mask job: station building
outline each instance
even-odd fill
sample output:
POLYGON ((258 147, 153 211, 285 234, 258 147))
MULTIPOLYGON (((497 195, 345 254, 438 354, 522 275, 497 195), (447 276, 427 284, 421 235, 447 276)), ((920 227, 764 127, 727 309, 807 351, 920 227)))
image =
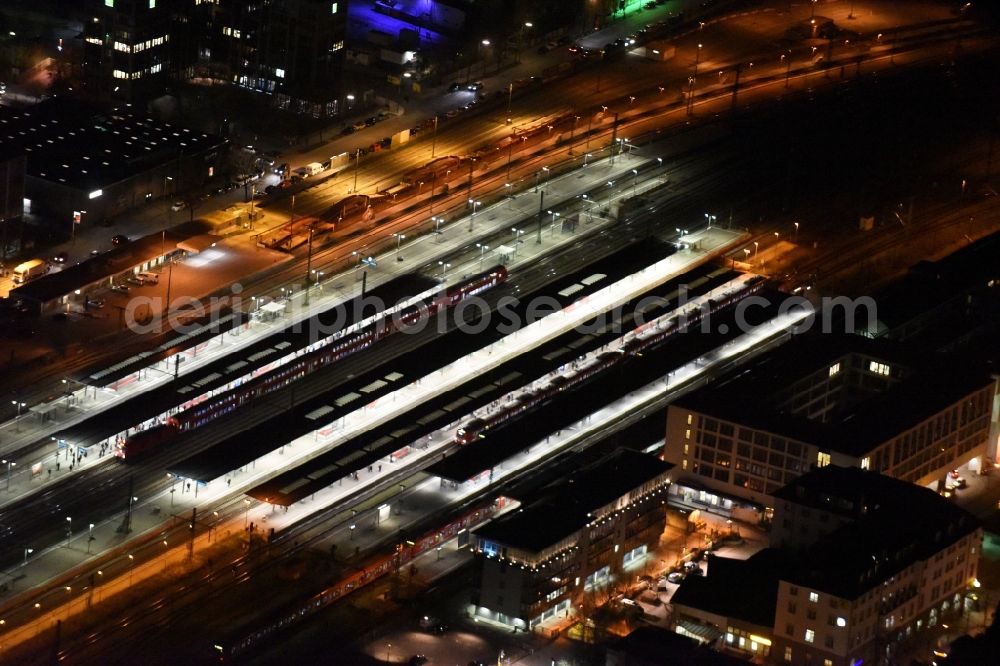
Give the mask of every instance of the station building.
POLYGON ((805 474, 776 492, 776 522, 781 526, 772 533, 772 545, 744 561, 710 556, 707 576, 686 578, 672 598, 675 630, 735 655, 795 666, 851 666, 886 663, 893 658, 901 642, 972 608, 977 602, 977 568, 983 532, 975 517, 931 490, 859 468, 831 465, 805 474))
POLYGON ((656 548, 666 524, 666 493, 672 466, 650 455, 626 449, 619 449, 521 500, 521 507, 475 530, 473 534, 479 579, 473 593, 472 603, 475 615, 525 630, 535 630, 548 621, 576 614, 587 594, 596 594, 626 580, 629 572, 645 563, 648 552, 656 548))
POLYGON ((947 472, 966 463, 972 473, 982 469, 990 433, 996 382, 982 367, 953 355, 920 353, 898 343, 852 335, 803 336, 761 357, 753 364, 680 398, 668 407, 664 459, 676 465, 680 474, 671 488, 671 501, 681 507, 702 509, 747 520, 771 517, 776 490, 813 468, 834 464, 873 470, 914 484, 943 486, 947 472))

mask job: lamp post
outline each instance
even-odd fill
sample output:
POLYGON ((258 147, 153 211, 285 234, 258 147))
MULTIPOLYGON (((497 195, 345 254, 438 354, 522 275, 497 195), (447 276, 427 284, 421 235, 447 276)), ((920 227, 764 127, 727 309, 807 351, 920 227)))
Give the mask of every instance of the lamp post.
POLYGON ((131 588, 133 583, 134 565, 134 555, 130 553, 128 556, 129 562, 129 587, 131 588))
POLYGON ((632 169, 633 177, 633 197, 635 197, 637 192, 637 177, 638 173, 636 169, 632 169))
POLYGON ((704 215, 707 220, 709 230, 712 226, 712 223, 718 218, 714 215, 710 215, 712 214, 705 213, 704 215))
POLYGON ((560 215, 559 213, 551 210, 547 211, 551 216, 550 234, 554 236, 554 232, 556 220, 560 215))
POLYGON ((401 241, 405 238, 405 234, 401 233, 394 233, 397 239, 396 258, 397 261, 403 261, 404 258, 400 255, 401 241))
POLYGON ((11 474, 11 468, 17 465, 14 461, 2 460, 2 464, 5 464, 7 467, 6 489, 9 493, 10 490, 11 474))
POLYGON ((702 43, 697 44, 696 57, 694 65, 694 76, 696 77, 698 72, 698 68, 700 61, 700 54, 703 47, 702 43))
POLYGON ((28 556, 34 552, 34 550, 35 549, 26 547, 25 549, 24 547, 24 555, 23 562, 22 566, 25 566, 27 564, 28 556))
POLYGON ((480 249, 481 253, 479 262, 481 270, 486 250, 489 250, 489 245, 484 244, 476 243, 476 247, 480 249))
POLYGON ((21 414, 22 408, 26 406, 26 403, 15 399, 12 403, 16 408, 17 410, 15 422, 16 428, 16 432, 20 432, 19 427, 19 421, 21 414))
POLYGON ((474 226, 474 220, 477 209, 477 207, 481 205, 482 201, 477 201, 470 199, 469 202, 472 206, 472 213, 470 217, 470 223, 468 231, 472 233, 474 226))
POLYGON ((432 217, 432 221, 433 221, 435 225, 434 232, 436 234, 441 234, 440 227, 444 220, 443 218, 435 216, 436 217, 432 217))
POLYGON ((248 516, 251 503, 250 499, 244 499, 245 509, 245 529, 248 529, 249 525, 249 521, 248 516))
POLYGON ((438 263, 442 268, 442 278, 445 279, 447 278, 447 271, 452 265, 443 261, 438 261, 438 263))
POLYGON ((94 523, 89 523, 88 541, 87 546, 87 553, 89 554, 91 551, 91 543, 95 538, 93 535, 93 529, 95 525, 94 523))
POLYGON ((795 222, 794 225, 795 231, 794 240, 797 244, 798 235, 800 224, 799 222, 795 222))
POLYGON ((758 259, 759 247, 759 243, 758 241, 754 241, 754 247, 755 245, 754 254, 754 263, 756 264, 758 259))
POLYGON ((66 546, 69 547, 72 535, 72 518, 69 516, 66 517, 67 525, 67 542, 66 546))
POLYGON ((511 230, 514 235, 514 253, 516 257, 518 248, 520 242, 520 237, 524 232, 520 229, 512 227, 511 230))

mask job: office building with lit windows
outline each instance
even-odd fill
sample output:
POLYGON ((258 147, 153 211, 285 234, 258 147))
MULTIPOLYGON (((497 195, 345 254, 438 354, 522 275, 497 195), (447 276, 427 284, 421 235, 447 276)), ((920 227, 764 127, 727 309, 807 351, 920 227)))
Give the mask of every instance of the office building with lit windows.
POLYGON ((977 597, 977 568, 983 532, 975 518, 934 491, 868 471, 831 465, 805 474, 775 493, 775 525, 771 546, 744 561, 710 557, 707 576, 686 578, 672 599, 675 630, 738 655, 798 666, 852 666, 890 663, 901 643, 918 632, 959 617, 973 606, 977 597))
POLYGON ((207 76, 216 82, 223 81, 272 96, 276 107, 320 117, 340 114, 344 102, 340 83, 346 31, 347 0, 124 0, 86 0, 90 14, 84 27, 84 79, 87 92, 95 97, 107 96, 139 104, 169 90, 170 81, 185 81, 207 76))
POLYGON ((174 45, 181 4, 178 0, 87 0, 86 9, 89 13, 84 25, 83 73, 85 90, 92 98, 111 98, 132 102, 148 99, 162 92, 168 80, 184 63, 183 55, 174 45))
POLYGON ((979 471, 987 446, 996 381, 983 369, 955 355, 917 353, 899 343, 856 336, 804 335, 765 355, 753 363, 675 401, 668 407, 664 459, 676 465, 678 476, 671 488, 671 502, 682 507, 699 508, 748 520, 770 516, 775 491, 812 469, 832 464, 870 469, 918 485, 942 484, 949 471, 967 463, 969 471, 979 471))
POLYGON ((231 83, 272 97, 275 106, 294 112, 319 117, 340 115, 345 101, 341 83, 347 20, 347 0, 215 0, 213 4, 202 6, 199 19, 207 27, 198 45, 199 64, 220 73, 231 83))
POLYGON ((609 455, 573 471, 559 481, 520 499, 521 506, 475 530, 474 536, 478 574, 471 605, 476 616, 525 630, 536 630, 547 621, 573 616, 583 607, 614 586, 628 582, 629 578, 647 562, 647 553, 656 548, 666 524, 666 495, 672 466, 651 455, 620 448, 609 455))

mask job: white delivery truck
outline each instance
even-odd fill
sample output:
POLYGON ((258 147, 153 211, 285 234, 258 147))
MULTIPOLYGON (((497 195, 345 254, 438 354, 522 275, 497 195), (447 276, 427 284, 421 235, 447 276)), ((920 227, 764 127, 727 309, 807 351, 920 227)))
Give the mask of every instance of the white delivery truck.
POLYGON ((41 259, 34 259, 16 266, 13 272, 13 283, 16 285, 21 285, 27 282, 43 275, 48 272, 49 268, 48 263, 41 259))
POLYGON ((322 164, 317 162, 306 164, 304 168, 310 176, 318 174, 324 170, 322 164))

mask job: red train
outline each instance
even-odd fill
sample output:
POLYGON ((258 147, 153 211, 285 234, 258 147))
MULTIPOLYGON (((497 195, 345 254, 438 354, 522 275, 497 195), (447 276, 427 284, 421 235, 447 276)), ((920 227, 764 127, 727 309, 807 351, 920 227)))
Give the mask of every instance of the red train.
POLYGON ((377 342, 399 330, 413 325, 422 319, 432 317, 440 308, 447 308, 505 282, 509 275, 504 265, 498 265, 448 289, 427 301, 411 306, 371 324, 356 333, 329 342, 287 363, 255 377, 230 390, 215 395, 169 417, 164 424, 136 434, 116 444, 115 455, 122 459, 133 459, 143 452, 154 449, 180 432, 192 430, 218 418, 261 396, 277 390, 304 376, 338 361, 377 342))
POLYGON ((473 418, 457 430, 454 439, 456 443, 464 445, 485 437, 486 432, 530 410, 537 408, 553 398, 559 392, 571 389, 616 364, 626 357, 640 355, 642 351, 658 344, 683 328, 689 328, 699 323, 703 316, 714 313, 729 306, 762 288, 765 280, 759 276, 750 278, 738 289, 719 300, 709 299, 707 308, 696 307, 693 312, 688 311, 683 324, 677 315, 663 328, 644 335, 637 335, 617 351, 601 353, 587 365, 577 369, 573 373, 555 377, 543 389, 525 393, 485 418, 473 418))

